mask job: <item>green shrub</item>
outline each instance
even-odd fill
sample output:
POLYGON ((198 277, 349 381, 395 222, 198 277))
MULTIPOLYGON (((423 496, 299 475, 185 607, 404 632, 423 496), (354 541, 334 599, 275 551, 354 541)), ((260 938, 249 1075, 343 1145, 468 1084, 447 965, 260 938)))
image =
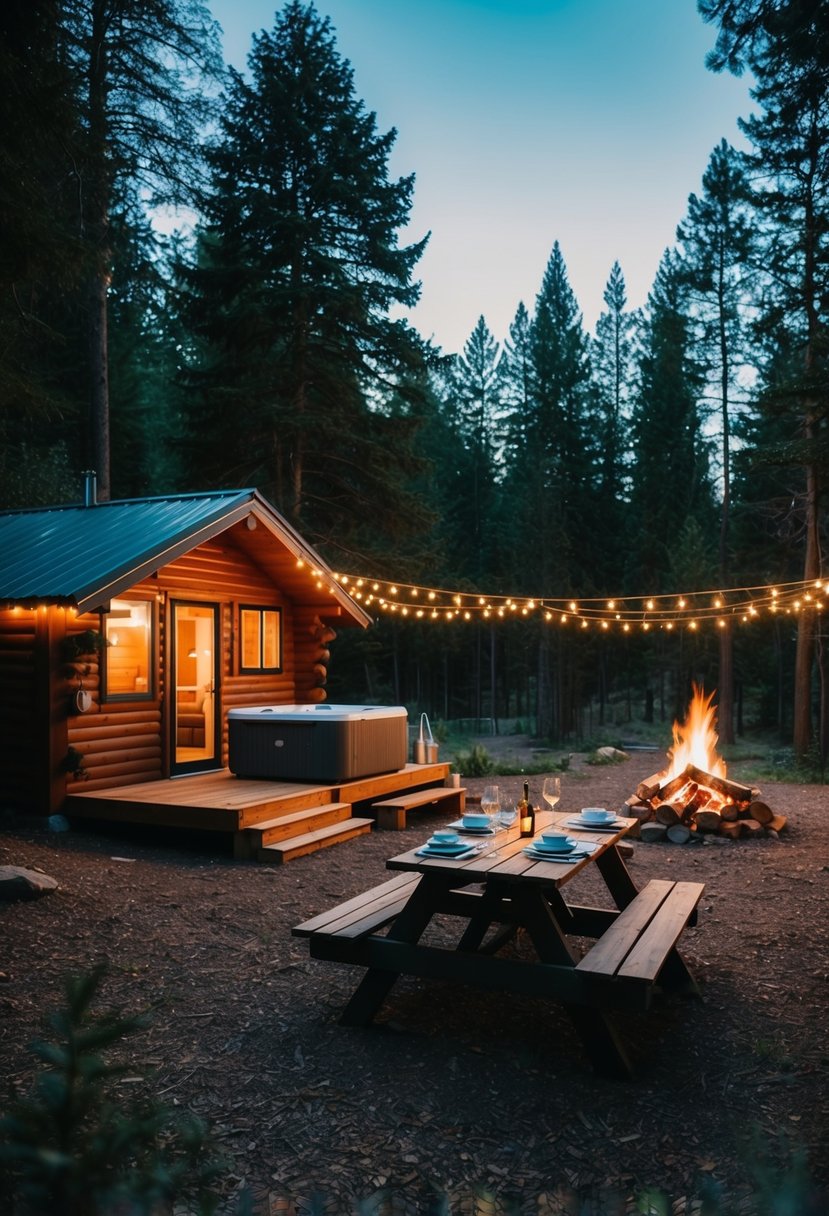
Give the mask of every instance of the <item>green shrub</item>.
POLYGON ((459 752, 456 757, 455 764, 459 772, 468 777, 482 777, 492 774, 495 770, 495 763, 486 748, 479 744, 473 746, 469 752, 459 752))

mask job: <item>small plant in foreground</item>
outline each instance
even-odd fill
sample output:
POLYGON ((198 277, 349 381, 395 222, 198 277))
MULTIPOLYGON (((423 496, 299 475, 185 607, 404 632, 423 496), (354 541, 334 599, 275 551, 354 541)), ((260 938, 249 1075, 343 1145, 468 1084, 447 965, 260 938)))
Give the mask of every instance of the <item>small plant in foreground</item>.
POLYGON ((195 1118, 184 1119, 154 1099, 126 1103, 114 1088, 126 1069, 105 1062, 102 1053, 145 1026, 141 1018, 123 1018, 114 1013, 94 1014, 90 1010, 103 976, 103 968, 66 981, 66 1005, 48 1018, 55 1039, 33 1043, 31 1051, 45 1065, 28 1096, 13 1097, 0 1124, 0 1189, 8 1216, 31 1216, 48 1212, 58 1216, 142 1216, 171 1208, 174 1201, 186 1200, 200 1216, 215 1212, 219 1201, 209 1188, 222 1168, 212 1155, 205 1127, 195 1118))

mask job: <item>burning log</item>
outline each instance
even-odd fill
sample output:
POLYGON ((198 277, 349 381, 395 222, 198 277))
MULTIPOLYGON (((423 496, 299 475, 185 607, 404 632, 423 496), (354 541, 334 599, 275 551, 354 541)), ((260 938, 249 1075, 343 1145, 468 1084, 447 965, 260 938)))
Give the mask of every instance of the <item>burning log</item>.
POLYGON ((663 783, 665 777, 664 773, 652 776, 638 786, 636 791, 638 800, 652 804, 657 799, 661 802, 669 802, 674 794, 681 790, 688 780, 687 775, 683 772, 663 783))
POLYGON ((686 823, 694 819, 697 812, 708 804, 710 800, 710 791, 696 786, 696 791, 690 799, 683 807, 682 812, 682 820, 686 823))
POLYGON ((649 818, 653 812, 652 804, 639 798, 637 794, 629 797, 625 801, 626 812, 630 817, 643 818, 649 818))
POLYGON ((665 774, 655 774, 639 784, 636 791, 636 800, 645 803, 650 803, 651 799, 657 794, 660 789, 662 778, 665 774))
POLYGON ((748 803, 752 800, 753 792, 752 788, 731 781, 725 778, 706 773, 693 764, 689 764, 685 771, 687 779, 693 780, 738 803, 748 803))
POLYGON ((689 781, 687 769, 682 773, 676 776, 658 790, 658 795, 661 801, 665 802, 669 802, 674 794, 678 793, 689 781))
POLYGON ((669 840, 684 843, 691 839, 702 840, 704 834, 719 834, 731 838, 773 836, 786 824, 785 817, 779 816, 761 799, 760 791, 727 778, 725 764, 716 752, 717 737, 714 725, 713 694, 707 696, 696 687, 685 723, 674 723, 674 746, 669 752, 669 768, 644 780, 626 803, 627 813, 639 820, 641 840, 669 840))

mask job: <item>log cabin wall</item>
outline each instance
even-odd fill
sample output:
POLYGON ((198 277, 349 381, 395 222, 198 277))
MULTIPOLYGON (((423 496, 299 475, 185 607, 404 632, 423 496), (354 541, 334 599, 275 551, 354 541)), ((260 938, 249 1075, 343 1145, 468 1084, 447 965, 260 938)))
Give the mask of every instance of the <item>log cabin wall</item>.
POLYGON ((228 709, 267 704, 286 704, 296 700, 293 607, 267 575, 244 555, 226 535, 202 545, 161 570, 157 580, 152 580, 165 595, 165 599, 188 599, 221 604, 221 645, 220 696, 222 710, 221 753, 222 762, 227 764, 228 746, 227 713, 228 709), (282 608, 282 672, 259 675, 238 672, 239 604, 274 606, 282 608))
MULTIPOLYGON (((83 683, 94 699, 91 712, 69 717, 68 745, 82 755, 84 775, 79 779, 69 778, 66 792, 80 792, 154 780, 169 774, 169 740, 164 698, 167 694, 168 619, 170 599, 220 604, 221 646, 219 678, 222 713, 221 762, 227 764, 227 710, 239 707, 325 700, 325 665, 334 631, 320 621, 317 608, 291 603, 263 570, 254 564, 225 534, 185 554, 123 594, 124 598, 152 599, 157 604, 155 696, 151 699, 101 703, 101 682, 97 656, 88 656, 83 663, 83 683), (281 607, 282 611, 282 672, 261 674, 239 673, 239 604, 281 607)), ((75 619, 72 629, 100 628, 100 617, 92 614, 75 619)))
MULTIPOLYGON (((66 702, 69 707, 68 740, 69 755, 79 758, 80 768, 67 776, 66 793, 86 791, 154 780, 163 775, 162 717, 160 689, 162 685, 159 677, 155 684, 155 695, 150 699, 105 702, 101 694, 101 657, 99 653, 90 653, 65 664, 63 669, 66 702), (71 712, 73 693, 81 687, 92 696, 92 710, 83 714, 71 712)), ((68 634, 101 629, 101 614, 91 613, 76 617, 67 630, 68 634)), ((148 599, 155 594, 154 589, 140 584, 128 594, 148 599)), ((157 654, 163 654, 162 617, 159 613, 157 654)))
POLYGON ((42 703, 36 678, 38 642, 38 622, 36 609, 13 608, 0 611, 0 735, 4 752, 2 794, 2 806, 32 812, 40 808, 32 805, 37 798, 35 774, 46 761, 45 723, 42 717, 42 703))

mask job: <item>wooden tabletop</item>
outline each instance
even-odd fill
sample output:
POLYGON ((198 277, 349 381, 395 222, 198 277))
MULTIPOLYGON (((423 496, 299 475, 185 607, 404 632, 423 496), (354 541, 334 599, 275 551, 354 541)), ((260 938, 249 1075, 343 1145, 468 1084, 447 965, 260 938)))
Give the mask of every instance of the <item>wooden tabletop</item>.
POLYGON ((579 812, 573 811, 554 812, 536 811, 536 836, 547 827, 556 826, 574 839, 595 845, 593 851, 577 861, 560 860, 538 861, 524 854, 523 849, 532 841, 519 836, 517 825, 490 838, 459 832, 460 839, 469 840, 471 847, 492 841, 497 857, 490 852, 482 852, 456 858, 421 856, 416 851, 427 842, 423 839, 413 849, 387 860, 388 869, 415 871, 432 875, 443 873, 451 877, 453 882, 473 882, 492 879, 532 881, 560 887, 582 869, 606 852, 630 830, 637 820, 619 817, 615 830, 599 830, 573 827, 567 822, 579 812))

